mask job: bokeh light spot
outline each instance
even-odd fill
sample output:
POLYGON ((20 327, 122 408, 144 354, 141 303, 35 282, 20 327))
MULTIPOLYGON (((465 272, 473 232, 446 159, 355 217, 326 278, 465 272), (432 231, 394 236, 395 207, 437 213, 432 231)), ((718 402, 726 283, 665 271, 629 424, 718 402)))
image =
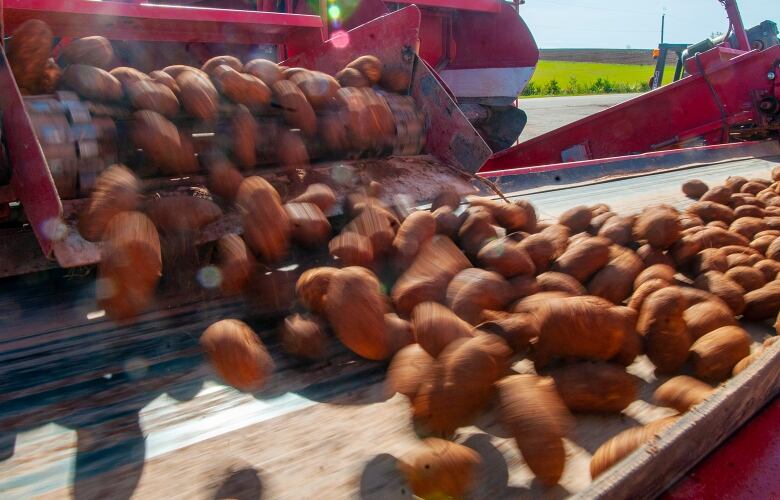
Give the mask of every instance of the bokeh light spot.
POLYGON ((331 19, 340 19, 341 14, 341 10, 339 6, 337 5, 331 5, 328 9, 328 14, 331 19))
POLYGON ((43 222, 42 227, 42 231, 51 241, 58 241, 62 239, 67 235, 68 229, 67 225, 59 218, 50 218, 43 222))
POLYGON ((197 276, 197 280, 202 287, 208 289, 213 289, 218 287, 221 285, 222 277, 221 271, 215 266, 205 266, 198 271, 197 276))
POLYGON ((348 47, 350 43, 350 37, 347 31, 340 30, 333 33, 333 35, 331 39, 332 43, 335 48, 342 49, 348 47))

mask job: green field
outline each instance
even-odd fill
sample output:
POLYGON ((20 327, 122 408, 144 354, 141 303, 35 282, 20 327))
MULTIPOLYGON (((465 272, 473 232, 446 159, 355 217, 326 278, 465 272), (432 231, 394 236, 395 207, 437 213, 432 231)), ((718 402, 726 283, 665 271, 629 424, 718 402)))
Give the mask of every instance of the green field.
MULTIPOLYGON (((579 62, 547 61, 541 60, 538 64, 534 75, 523 95, 528 96, 559 95, 570 95, 621 92, 637 92, 649 89, 649 80, 653 73, 655 66, 647 65, 634 65, 579 62)), ((670 83, 673 77, 674 67, 667 66, 665 73, 664 83, 670 83)))

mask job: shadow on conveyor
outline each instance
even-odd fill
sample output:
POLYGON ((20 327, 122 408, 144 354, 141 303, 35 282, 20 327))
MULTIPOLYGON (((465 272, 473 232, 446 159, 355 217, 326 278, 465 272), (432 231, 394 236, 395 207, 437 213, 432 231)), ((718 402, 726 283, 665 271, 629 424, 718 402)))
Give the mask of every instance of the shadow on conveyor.
MULTIPOLYGON (((17 434, 53 423, 76 432, 75 459, 72 493, 75 499, 130 498, 140 479, 147 450, 146 429, 141 426, 140 412, 163 394, 177 401, 161 399, 155 403, 177 412, 172 420, 197 420, 204 411, 212 411, 220 404, 239 404, 246 401, 246 395, 230 390, 219 391, 223 399, 214 404, 206 397, 196 398, 206 381, 220 381, 205 361, 198 344, 200 333, 215 320, 227 318, 244 318, 259 333, 274 358, 277 371, 267 387, 251 396, 267 401, 287 393, 295 393, 309 399, 334 404, 358 405, 383 400, 380 382, 384 378, 385 365, 359 359, 332 337, 324 361, 310 362, 283 354, 275 330, 282 316, 271 318, 259 314, 245 318, 246 312, 258 312, 240 300, 200 302, 144 315, 134 324, 120 327, 104 317, 90 320, 88 314, 95 310, 95 282, 90 276, 78 276, 59 270, 0 280, 0 440, 0 461, 12 459, 17 446, 17 434), (195 401, 181 410, 178 402, 195 401)), ((59 459, 50 451, 36 470, 14 469, 12 482, 36 489, 36 481, 59 459)), ((153 432, 172 424, 164 418, 155 418, 153 432)), ((238 484, 244 484, 246 479, 237 478, 238 484)), ((53 441, 42 449, 54 447, 53 441)))

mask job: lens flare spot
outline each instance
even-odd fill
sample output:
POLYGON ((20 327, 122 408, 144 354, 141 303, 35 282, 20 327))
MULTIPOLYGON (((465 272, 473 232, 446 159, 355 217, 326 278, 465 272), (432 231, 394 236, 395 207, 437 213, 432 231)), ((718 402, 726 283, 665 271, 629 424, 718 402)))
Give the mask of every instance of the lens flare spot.
POLYGON ((124 370, 129 377, 136 380, 144 377, 148 371, 149 363, 145 358, 141 357, 134 357, 127 359, 124 363, 124 370))
POLYGON ((342 49, 348 47, 350 43, 350 35, 345 30, 340 30, 333 33, 331 40, 333 46, 338 49, 342 49))
POLYGON ((331 19, 339 19, 341 16, 341 10, 339 6, 337 5, 331 5, 328 9, 328 14, 331 19))
POLYGON ((215 266, 205 266, 198 271, 197 276, 197 280, 202 287, 208 289, 213 289, 218 287, 221 285, 222 277, 221 271, 215 266))
POLYGON ((59 218, 50 218, 43 222, 41 227, 43 234, 53 241, 58 241, 63 239, 67 235, 68 229, 67 225, 59 218))

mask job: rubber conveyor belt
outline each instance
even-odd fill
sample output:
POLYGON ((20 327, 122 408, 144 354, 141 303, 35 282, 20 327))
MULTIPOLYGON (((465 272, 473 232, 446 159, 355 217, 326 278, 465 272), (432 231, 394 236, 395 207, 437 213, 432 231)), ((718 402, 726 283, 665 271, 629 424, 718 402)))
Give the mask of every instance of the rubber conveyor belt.
MULTIPOLYGON (((386 402, 380 389, 386 366, 361 360, 333 341, 325 361, 311 365, 283 355, 273 330, 278 322, 267 318, 248 318, 267 344, 278 369, 269 387, 256 394, 243 394, 219 384, 198 349, 198 336, 211 322, 228 317, 247 317, 242 301, 216 300, 204 303, 194 302, 147 313, 133 326, 118 326, 96 312, 94 279, 57 270, 0 281, 0 496, 5 498, 60 497, 72 494, 75 498, 196 497, 212 496, 228 471, 235 471, 250 463, 261 471, 263 496, 293 498, 309 496, 342 498, 359 490, 366 496, 371 492, 372 477, 366 463, 378 454, 402 451, 410 442, 385 438, 408 425, 404 403, 397 397, 386 402)), ((767 177, 780 158, 729 161, 707 166, 527 194, 543 218, 552 218, 576 204, 604 202, 619 212, 633 212, 651 203, 668 203, 682 208, 688 202, 680 193, 680 184, 691 177, 714 183, 732 175, 767 177)), ((583 488, 588 483, 560 486, 553 496, 563 496, 583 488)), ((504 491, 507 496, 535 493, 531 490, 504 491)), ((368 464, 383 468, 381 456, 368 464)))

